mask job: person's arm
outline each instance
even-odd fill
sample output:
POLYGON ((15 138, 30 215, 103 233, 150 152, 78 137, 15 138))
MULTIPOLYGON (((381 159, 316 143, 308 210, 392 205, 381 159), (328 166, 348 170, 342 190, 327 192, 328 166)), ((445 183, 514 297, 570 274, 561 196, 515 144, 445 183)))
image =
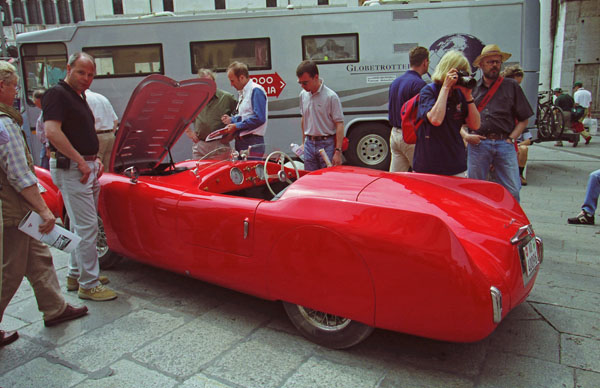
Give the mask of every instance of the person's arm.
POLYGON ((480 114, 477 108, 473 98, 471 89, 466 88, 461 86, 457 87, 460 89, 466 100, 468 112, 466 119, 466 123, 469 128, 473 130, 479 129, 480 125, 480 114))
POLYGON ((195 143, 197 143, 199 140, 196 134, 191 128, 191 123, 185 130, 185 134, 195 143))
POLYGON ((516 141, 525 129, 528 122, 528 119, 524 119, 526 120, 520 121, 518 122, 509 136, 512 140, 512 142, 516 141))
POLYGON ((85 183, 91 174, 91 170, 81 155, 72 145, 62 130, 62 123, 54 120, 49 120, 44 122, 45 129, 47 138, 58 151, 77 164, 79 170, 82 174, 81 183, 85 183))
POLYGON ((456 69, 451 69, 447 74, 438 96, 435 103, 432 108, 427 114, 427 118, 430 123, 434 126, 440 126, 445 118, 447 104, 447 100, 451 92, 452 88, 457 81, 458 77, 456 69))
POLYGON ((231 124, 227 125, 229 132, 252 130, 257 128, 266 122, 266 113, 267 99, 266 95, 262 90, 255 88, 252 92, 251 98, 252 102, 253 113, 243 120, 235 121, 235 117, 233 118, 231 124))
POLYGON ((37 184, 29 186, 22 190, 20 193, 41 217, 43 221, 39 227, 39 232, 45 234, 51 232, 54 227, 56 219, 46 204, 38 188, 37 184))
POLYGON ((487 137, 476 134, 471 134, 466 130, 464 126, 462 126, 460 131, 461 137, 462 137, 464 142, 475 145, 480 143, 480 141, 486 139, 486 138, 487 137))
POLYGON ((344 128, 344 122, 336 122, 336 131, 335 148, 332 163, 335 166, 342 164, 342 151, 344 128))

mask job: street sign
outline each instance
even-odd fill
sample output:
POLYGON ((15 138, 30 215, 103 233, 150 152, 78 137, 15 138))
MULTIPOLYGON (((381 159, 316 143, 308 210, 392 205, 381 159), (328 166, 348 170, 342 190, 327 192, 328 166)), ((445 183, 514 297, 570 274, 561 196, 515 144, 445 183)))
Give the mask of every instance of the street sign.
POLYGON ((251 75, 250 77, 254 82, 259 84, 264 88, 266 92, 268 97, 278 97, 283 89, 285 88, 286 84, 277 73, 273 73, 269 74, 259 74, 251 75))

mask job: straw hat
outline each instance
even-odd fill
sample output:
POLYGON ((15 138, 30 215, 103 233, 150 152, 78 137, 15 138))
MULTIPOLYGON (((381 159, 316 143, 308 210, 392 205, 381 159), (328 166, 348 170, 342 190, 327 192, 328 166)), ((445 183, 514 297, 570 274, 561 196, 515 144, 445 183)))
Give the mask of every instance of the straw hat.
POLYGON ((479 64, 482 59, 489 56, 494 56, 498 55, 502 57, 502 62, 504 62, 511 57, 511 54, 509 53, 502 52, 499 47, 495 44, 491 44, 485 46, 482 50, 481 54, 473 61, 473 66, 479 67, 479 64))

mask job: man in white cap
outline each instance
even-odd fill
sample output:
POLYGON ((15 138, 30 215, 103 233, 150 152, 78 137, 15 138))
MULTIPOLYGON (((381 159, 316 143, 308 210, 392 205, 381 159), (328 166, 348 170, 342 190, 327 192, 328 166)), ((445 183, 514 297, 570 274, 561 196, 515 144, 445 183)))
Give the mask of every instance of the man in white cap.
POLYGON ((519 192, 521 187, 515 142, 526 127, 529 117, 533 116, 533 111, 517 81, 513 79, 500 77, 501 65, 512 55, 501 51, 497 45, 491 44, 484 47, 481 54, 473 62, 474 66, 480 67, 484 76, 479 80, 473 92, 475 103, 480 110, 481 124, 476 136, 469 137, 468 152, 468 178, 486 180, 491 166, 493 166, 497 182, 506 188, 516 200, 520 201, 519 192))

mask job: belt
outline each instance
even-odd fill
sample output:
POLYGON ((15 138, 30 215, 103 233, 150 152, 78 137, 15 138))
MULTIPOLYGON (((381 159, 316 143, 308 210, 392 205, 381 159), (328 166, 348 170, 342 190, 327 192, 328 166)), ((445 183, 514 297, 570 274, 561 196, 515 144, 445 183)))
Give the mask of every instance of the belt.
POLYGON ((488 132, 481 135, 484 136, 488 139, 495 140, 504 140, 509 138, 509 134, 504 132, 500 133, 496 132, 488 132))
MULTIPOLYGON (((95 161, 97 157, 97 155, 82 155, 82 158, 86 161, 95 161)), ((50 158, 52 158, 56 159, 56 152, 51 152, 50 154, 50 158)))
POLYGON ((334 136, 334 135, 319 136, 305 135, 306 138, 310 140, 315 141, 326 140, 334 136))
POLYGON ((102 134, 112 132, 114 131, 111 129, 107 129, 105 130, 98 130, 97 129, 96 134, 102 134))

